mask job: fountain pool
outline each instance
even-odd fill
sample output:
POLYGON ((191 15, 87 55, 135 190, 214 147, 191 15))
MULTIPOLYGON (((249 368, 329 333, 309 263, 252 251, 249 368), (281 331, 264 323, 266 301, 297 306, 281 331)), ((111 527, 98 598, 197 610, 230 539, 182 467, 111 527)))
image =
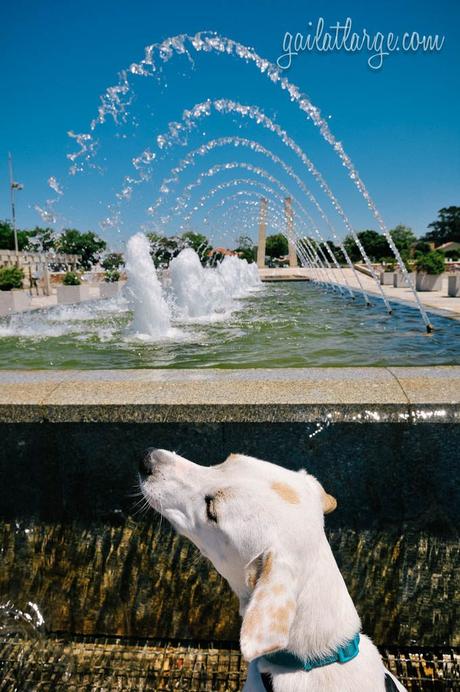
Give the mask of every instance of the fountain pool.
POLYGON ((399 305, 392 316, 386 315, 376 299, 373 307, 366 308, 356 301, 345 301, 308 283, 262 284, 231 300, 211 314, 189 314, 186 303, 171 306, 171 332, 162 338, 141 339, 130 328, 134 314, 124 288, 121 297, 16 314, 0 320, 0 369, 73 368, 81 369, 156 368, 221 368, 389 365, 459 364, 460 356, 457 344, 460 336, 460 321, 433 316, 436 331, 429 336, 420 330, 419 317, 415 309, 399 305))

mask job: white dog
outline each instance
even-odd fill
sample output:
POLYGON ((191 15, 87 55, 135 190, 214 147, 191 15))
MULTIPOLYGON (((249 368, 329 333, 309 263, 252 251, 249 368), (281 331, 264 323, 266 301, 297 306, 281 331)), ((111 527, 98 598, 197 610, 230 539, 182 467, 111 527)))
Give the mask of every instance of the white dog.
POLYGON ((360 634, 360 620, 336 563, 325 535, 323 514, 335 510, 336 503, 315 478, 304 471, 296 472, 250 457, 232 454, 224 463, 210 468, 197 465, 174 453, 163 450, 148 450, 140 466, 141 489, 149 504, 167 518, 178 532, 192 541, 228 582, 239 599, 242 622, 240 640, 242 654, 249 663, 248 677, 243 692, 264 692, 272 686, 273 692, 381 692, 406 689, 383 667, 379 653, 368 637, 360 634))

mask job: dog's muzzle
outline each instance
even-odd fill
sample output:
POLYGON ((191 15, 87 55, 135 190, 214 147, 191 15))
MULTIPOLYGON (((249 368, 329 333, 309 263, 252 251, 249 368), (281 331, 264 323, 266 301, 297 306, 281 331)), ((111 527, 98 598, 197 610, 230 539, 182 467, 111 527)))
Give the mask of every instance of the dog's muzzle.
POLYGON ((147 478, 153 474, 154 468, 156 461, 155 456, 156 448, 151 447, 146 450, 143 454, 139 462, 138 470, 140 475, 143 480, 147 478))

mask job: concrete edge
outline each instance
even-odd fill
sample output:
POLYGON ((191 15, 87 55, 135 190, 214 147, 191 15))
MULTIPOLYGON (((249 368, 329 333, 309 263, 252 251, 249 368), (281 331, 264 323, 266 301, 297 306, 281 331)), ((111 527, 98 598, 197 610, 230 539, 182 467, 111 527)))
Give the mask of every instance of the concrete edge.
POLYGON ((9 423, 54 422, 170 423, 269 422, 460 422, 460 366, 439 366, 435 367, 261 369, 234 370, 216 369, 190 370, 0 371, 0 422, 9 423))

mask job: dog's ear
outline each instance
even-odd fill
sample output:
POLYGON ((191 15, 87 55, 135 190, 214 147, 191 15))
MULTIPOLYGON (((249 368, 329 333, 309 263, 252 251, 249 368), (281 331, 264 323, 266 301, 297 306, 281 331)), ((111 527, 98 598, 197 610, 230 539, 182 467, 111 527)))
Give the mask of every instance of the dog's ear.
POLYGON ((296 611, 296 596, 295 577, 288 564, 279 557, 274 549, 269 549, 250 563, 246 569, 246 583, 251 593, 249 602, 244 615, 240 637, 241 650, 244 658, 249 662, 263 655, 286 647, 289 639, 289 631, 296 611))
POLYGON ((334 511, 337 506, 337 502, 336 498, 329 494, 322 488, 322 502, 323 510, 324 514, 328 514, 334 511))
POLYGON ((307 482, 313 485, 319 492, 324 515, 325 514, 328 514, 334 511, 337 507, 337 500, 331 495, 326 492, 321 484, 315 477, 310 474, 307 474, 303 469, 298 473, 304 474, 306 478, 307 482))

